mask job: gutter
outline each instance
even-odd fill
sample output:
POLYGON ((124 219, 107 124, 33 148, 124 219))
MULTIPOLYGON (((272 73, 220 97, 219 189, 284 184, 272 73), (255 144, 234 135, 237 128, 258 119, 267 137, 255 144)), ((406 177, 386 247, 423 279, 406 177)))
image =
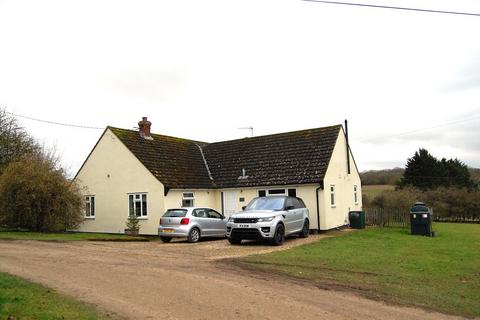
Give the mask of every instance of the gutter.
POLYGON ((350 151, 349 142, 348 127, 348 123, 346 118, 345 121, 345 132, 346 144, 347 162, 347 174, 349 174, 351 173, 350 166, 350 151))
POLYGON ((320 233, 320 215, 319 202, 319 198, 318 191, 322 189, 323 189, 323 182, 321 182, 319 187, 316 188, 316 200, 317 218, 317 232, 320 233))

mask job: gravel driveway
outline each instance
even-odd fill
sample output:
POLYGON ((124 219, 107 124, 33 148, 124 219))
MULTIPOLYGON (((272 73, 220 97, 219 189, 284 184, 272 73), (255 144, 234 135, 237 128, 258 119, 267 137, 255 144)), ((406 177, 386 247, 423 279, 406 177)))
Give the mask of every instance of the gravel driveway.
POLYGON ((304 239, 289 239, 282 248, 259 245, 230 246, 226 240, 206 241, 194 244, 179 241, 166 244, 159 242, 136 242, 132 243, 118 242, 52 242, 30 241, 0 241, 0 270, 11 273, 56 289, 60 292, 93 304, 115 319, 331 319, 457 319, 452 317, 436 313, 429 313, 419 309, 390 306, 343 292, 320 289, 306 282, 300 282, 279 276, 247 271, 225 263, 219 263, 221 259, 279 250, 320 239, 325 236, 317 235, 304 239))

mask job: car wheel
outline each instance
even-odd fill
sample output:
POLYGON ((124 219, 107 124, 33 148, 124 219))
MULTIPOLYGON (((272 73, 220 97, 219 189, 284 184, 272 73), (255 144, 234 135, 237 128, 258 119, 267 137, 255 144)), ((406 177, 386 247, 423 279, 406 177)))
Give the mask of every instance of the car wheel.
POLYGON ((188 242, 193 243, 198 242, 200 238, 200 230, 197 228, 192 228, 189 233, 187 238, 188 242))
POLYGON ((309 220, 307 219, 306 218, 302 229, 299 234, 299 236, 300 238, 304 238, 308 237, 309 233, 309 220))
POLYGON ((229 243, 233 245, 236 245, 241 244, 241 239, 233 238, 228 238, 229 243))
POLYGON ((171 237, 167 237, 161 236, 160 238, 162 242, 167 243, 169 243, 172 239, 171 237))
POLYGON ((279 223, 276 228, 275 231, 275 233, 273 239, 271 240, 271 244, 277 246, 281 245, 284 243, 285 239, 285 228, 283 224, 279 223))

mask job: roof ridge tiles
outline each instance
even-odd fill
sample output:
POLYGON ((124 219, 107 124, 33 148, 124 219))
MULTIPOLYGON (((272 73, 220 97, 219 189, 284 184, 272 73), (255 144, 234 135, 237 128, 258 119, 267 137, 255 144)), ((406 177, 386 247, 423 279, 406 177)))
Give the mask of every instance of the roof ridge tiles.
MULTIPOLYGON (((217 141, 213 142, 207 142, 178 137, 167 135, 156 133, 151 133, 152 136, 156 136, 175 139, 184 140, 184 141, 200 143, 208 145, 230 142, 234 142, 236 141, 241 142, 245 140, 254 140, 260 138, 275 137, 275 136, 295 134, 298 133, 298 134, 303 133, 309 131, 313 131, 317 132, 321 130, 326 130, 338 127, 339 128, 343 126, 340 123, 335 125, 329 125, 331 126, 313 128, 297 130, 277 133, 261 135, 257 136, 240 138, 234 139, 217 141)), ((107 126, 107 128, 138 133, 138 131, 132 129, 128 129, 111 126, 107 126)))

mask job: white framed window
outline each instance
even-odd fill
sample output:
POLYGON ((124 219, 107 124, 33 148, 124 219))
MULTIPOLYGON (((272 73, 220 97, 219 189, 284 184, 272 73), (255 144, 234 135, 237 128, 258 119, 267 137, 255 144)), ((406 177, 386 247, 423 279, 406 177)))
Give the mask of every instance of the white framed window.
POLYGON ((330 199, 331 207, 335 207, 336 206, 335 197, 335 185, 330 185, 330 199))
POLYGON ((85 217, 88 218, 95 218, 95 196, 85 196, 85 217))
POLYGON ((257 191, 257 195, 260 197, 268 196, 281 195, 286 195, 296 197, 296 189, 294 188, 287 188, 283 189, 266 189, 259 190, 257 191))
POLYGON ((287 193, 286 194, 286 189, 270 189, 268 190, 267 191, 267 195, 271 196, 272 195, 286 195, 287 193))
POLYGON ((147 194, 145 193, 133 193, 135 194, 130 194, 128 195, 129 199, 129 215, 132 216, 134 215, 138 217, 147 217, 148 215, 147 202, 147 194))
POLYGON ((195 196, 194 198, 194 192, 185 192, 183 193, 182 194, 182 207, 193 207, 194 205, 195 196))
POLYGON ((353 187, 354 203, 357 204, 358 204, 358 189, 357 185, 354 185, 353 187))

